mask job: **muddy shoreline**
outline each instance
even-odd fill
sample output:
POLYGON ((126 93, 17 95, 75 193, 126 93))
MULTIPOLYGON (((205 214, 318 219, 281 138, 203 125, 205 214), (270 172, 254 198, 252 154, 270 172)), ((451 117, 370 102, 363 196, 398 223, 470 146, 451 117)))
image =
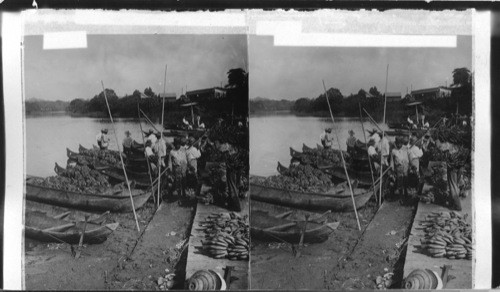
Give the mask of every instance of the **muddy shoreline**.
POLYGON ((25 243, 25 284, 24 288, 31 290, 74 290, 137 289, 157 290, 157 278, 165 273, 165 268, 175 273, 177 277, 176 282, 182 283, 185 271, 186 251, 176 248, 180 242, 185 242, 188 237, 195 210, 194 204, 181 206, 176 202, 164 202, 165 207, 170 211, 171 219, 165 222, 169 229, 174 230, 175 235, 158 234, 159 240, 166 248, 159 250, 155 249, 145 250, 141 241, 144 231, 153 218, 156 208, 152 202, 148 202, 144 207, 137 211, 138 220, 141 228, 141 234, 137 230, 133 213, 115 214, 110 214, 106 223, 117 222, 121 224, 108 238, 104 243, 84 246, 81 258, 75 259, 71 254, 71 248, 68 244, 60 243, 42 243, 26 238, 25 243))
POLYGON ((330 235, 329 239, 322 243, 308 245, 301 251, 302 255, 298 258, 294 257, 286 244, 270 243, 252 240, 251 257, 251 289, 278 289, 282 290, 303 289, 323 290, 352 289, 376 289, 375 278, 389 272, 394 272, 393 285, 400 284, 403 272, 405 242, 413 219, 415 206, 402 206, 397 202, 387 202, 379 209, 375 202, 369 202, 363 209, 358 210, 362 231, 358 230, 354 212, 329 214, 329 222, 341 221, 338 229, 330 235))

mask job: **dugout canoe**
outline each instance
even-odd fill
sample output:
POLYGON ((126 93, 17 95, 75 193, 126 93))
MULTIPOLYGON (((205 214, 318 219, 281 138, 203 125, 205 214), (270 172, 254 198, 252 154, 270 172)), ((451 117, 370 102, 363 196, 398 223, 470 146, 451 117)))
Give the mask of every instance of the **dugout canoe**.
MULTIPOLYGON (((41 186, 33 183, 33 179, 40 179, 42 178, 31 176, 26 177, 26 199, 37 202, 78 209, 83 210, 94 211, 128 212, 132 212, 131 202, 128 189, 125 189, 115 194, 96 194, 76 192, 41 186)), ((136 210, 141 208, 147 201, 152 194, 151 190, 144 190, 132 189, 132 197, 134 202, 134 206, 136 210)))
MULTIPOLYGON (((151 180, 148 171, 142 172, 134 172, 127 168, 127 176, 129 181, 135 181, 137 188, 147 188, 151 186, 151 180)), ((116 181, 121 182, 127 182, 122 168, 110 168, 108 169, 100 170, 101 173, 116 181)))
POLYGON ((338 223, 327 223, 326 216, 329 212, 324 213, 317 218, 312 219, 305 222, 305 219, 299 220, 290 220, 288 218, 292 211, 288 212, 283 217, 279 216, 274 216, 265 210, 261 210, 252 206, 250 218, 250 227, 251 237, 263 241, 284 242, 295 244, 299 243, 302 233, 304 234, 303 243, 320 243, 326 241, 328 238, 334 231, 338 225, 338 223), (303 232, 305 226, 306 227, 305 232, 303 232))
MULTIPOLYGON (((250 195, 252 200, 307 210, 330 210, 334 212, 348 212, 353 211, 352 199, 350 194, 350 190, 345 188, 339 192, 328 194, 294 191, 287 190, 273 187, 265 186, 254 181, 250 183, 250 195)), ((373 193, 373 189, 367 189, 353 188, 354 197, 357 210, 358 209, 362 208, 369 200, 373 193)))
POLYGON ((197 139, 201 137, 201 136, 205 134, 206 130, 198 129, 186 130, 188 129, 173 129, 165 128, 165 132, 170 136, 171 136, 181 137, 192 136, 197 139))
MULTIPOLYGON (((349 178, 352 182, 352 180, 357 180, 360 187, 368 187, 372 185, 372 176, 370 171, 357 170, 351 169, 353 168, 349 168, 347 169, 349 177, 349 178)), ((334 180, 341 181, 346 181, 347 179, 344 168, 342 167, 336 167, 332 169, 330 169, 326 172, 331 175, 334 179, 334 180)), ((375 172, 374 175, 375 181, 378 177, 376 173, 375 172)))
MULTIPOLYGON (((81 221, 76 221, 72 222, 51 217, 48 216, 43 212, 35 210, 27 210, 25 214, 25 236, 32 239, 43 242, 55 242, 59 243, 64 242, 70 244, 78 244, 80 240, 81 235, 85 223, 81 221)), ((104 242, 113 231, 115 231, 119 225, 119 223, 114 223, 103 225, 97 224, 91 220, 86 223, 83 239, 83 243, 88 244, 98 244, 104 242)))

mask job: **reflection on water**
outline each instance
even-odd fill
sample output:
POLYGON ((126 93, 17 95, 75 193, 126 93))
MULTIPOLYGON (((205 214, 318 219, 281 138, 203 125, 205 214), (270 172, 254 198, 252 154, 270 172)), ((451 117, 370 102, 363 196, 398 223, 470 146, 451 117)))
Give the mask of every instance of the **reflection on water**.
MULTIPOLYGON (((62 166, 66 166, 67 157, 66 152, 66 147, 77 152, 79 144, 85 147, 90 148, 97 144, 95 138, 102 128, 107 128, 110 141, 109 149, 118 150, 114 134, 112 125, 108 119, 77 117, 72 117, 65 115, 51 115, 53 116, 26 117, 25 139, 26 161, 26 174, 38 176, 48 176, 55 175, 54 168, 55 162, 62 166)), ((139 124, 136 119, 114 119, 120 145, 125 136, 124 131, 129 130, 135 140, 142 143, 139 124)), ((153 127, 143 123, 142 126, 145 131, 153 127)), ((156 128, 160 130, 160 124, 155 124, 156 128)))
MULTIPOLYGON (((310 147, 316 147, 316 144, 321 144, 320 136, 326 127, 331 127, 338 130, 338 134, 340 143, 342 149, 346 150, 346 141, 349 136, 348 130, 352 129, 355 133, 355 136, 362 141, 364 140, 362 133, 362 127, 359 118, 335 118, 336 124, 334 128, 330 118, 306 117, 299 117, 291 115, 285 116, 272 116, 250 117, 250 173, 254 175, 267 176, 277 174, 276 168, 278 161, 287 166, 290 161, 289 147, 302 151, 303 142, 310 147)), ((364 121, 365 130, 375 128, 368 121, 364 121)), ((334 148, 338 148, 337 140, 335 139, 334 144, 334 148)))

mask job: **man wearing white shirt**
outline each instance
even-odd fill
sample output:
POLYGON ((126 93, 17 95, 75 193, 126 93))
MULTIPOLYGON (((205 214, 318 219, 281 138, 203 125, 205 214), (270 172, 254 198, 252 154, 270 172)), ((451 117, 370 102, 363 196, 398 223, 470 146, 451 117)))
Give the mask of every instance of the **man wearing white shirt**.
POLYGON ((320 139, 322 144, 324 148, 328 149, 332 149, 331 148, 333 144, 333 137, 331 133, 331 129, 330 128, 326 128, 324 132, 320 135, 320 139))
POLYGON ((148 137, 145 139, 151 141, 152 146, 153 144, 154 146, 157 141, 157 138, 153 130, 151 128, 148 133, 148 137))

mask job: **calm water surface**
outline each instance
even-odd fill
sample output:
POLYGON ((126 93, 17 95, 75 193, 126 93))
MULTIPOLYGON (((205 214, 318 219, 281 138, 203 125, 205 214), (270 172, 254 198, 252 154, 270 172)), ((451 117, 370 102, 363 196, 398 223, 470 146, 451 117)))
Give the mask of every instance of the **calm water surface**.
MULTIPOLYGON (((66 147, 74 151, 78 151, 79 144, 87 148, 92 148, 92 144, 97 145, 95 138, 102 128, 107 128, 110 141, 109 149, 118 150, 112 125, 108 119, 77 117, 73 117, 65 115, 56 115, 52 116, 26 117, 26 135, 25 139, 26 155, 26 172, 28 175, 43 176, 48 176, 55 175, 54 168, 56 162, 65 168, 67 159, 66 147)), ((129 130, 135 140, 142 143, 139 124, 136 119, 115 119, 115 125, 120 145, 125 136, 124 131, 129 130)), ((142 126, 145 131, 153 128, 147 124, 142 123, 142 126)), ((160 130, 160 124, 155 124, 156 128, 160 130)))
MULTIPOLYGON (((330 127, 337 129, 341 147, 342 149, 346 150, 346 141, 349 136, 348 132, 351 128, 355 133, 355 136, 362 141, 364 140, 362 133, 362 127, 359 118, 335 118, 335 127, 329 118, 287 116, 280 115, 278 116, 263 116, 250 118, 250 173, 254 175, 267 176, 277 174, 276 168, 278 161, 288 167, 290 160, 290 154, 289 147, 293 147, 296 150, 302 151, 303 142, 310 147, 316 147, 316 144, 321 144, 320 136, 326 127, 330 127)), ((365 130, 375 128, 366 120, 364 123, 365 130)), ((335 138, 334 143, 334 148, 338 148, 337 140, 335 138)))
MULTIPOLYGON (((107 128, 110 139, 109 149, 118 150, 114 135, 113 128, 108 119, 77 117, 72 117, 65 115, 58 115, 54 116, 26 117, 26 171, 27 175, 44 176, 54 175, 54 166, 56 162, 61 166, 65 166, 67 161, 66 148, 77 151, 79 144, 90 149, 96 144, 95 137, 102 128, 107 128)), ((314 117, 303 117, 276 115, 278 116, 263 116, 250 118, 250 174, 266 176, 277 174, 276 167, 278 161, 287 166, 290 160, 289 147, 302 151, 302 143, 314 148, 320 141, 319 137, 326 127, 332 127, 331 119, 314 117)), ((348 136, 348 129, 354 129, 357 138, 363 140, 361 125, 358 118, 336 118, 336 124, 342 149, 347 148, 345 143, 348 136)), ((142 142, 139 124, 136 119, 116 119, 115 124, 120 145, 125 136, 124 131, 129 130, 136 141, 142 142)), ((364 129, 373 129, 372 125, 366 120, 364 129)), ((142 122, 143 129, 147 130, 152 127, 142 122)), ((337 141, 335 140, 333 145, 337 148, 337 141)), ((154 125, 159 129, 161 125, 154 125)))

